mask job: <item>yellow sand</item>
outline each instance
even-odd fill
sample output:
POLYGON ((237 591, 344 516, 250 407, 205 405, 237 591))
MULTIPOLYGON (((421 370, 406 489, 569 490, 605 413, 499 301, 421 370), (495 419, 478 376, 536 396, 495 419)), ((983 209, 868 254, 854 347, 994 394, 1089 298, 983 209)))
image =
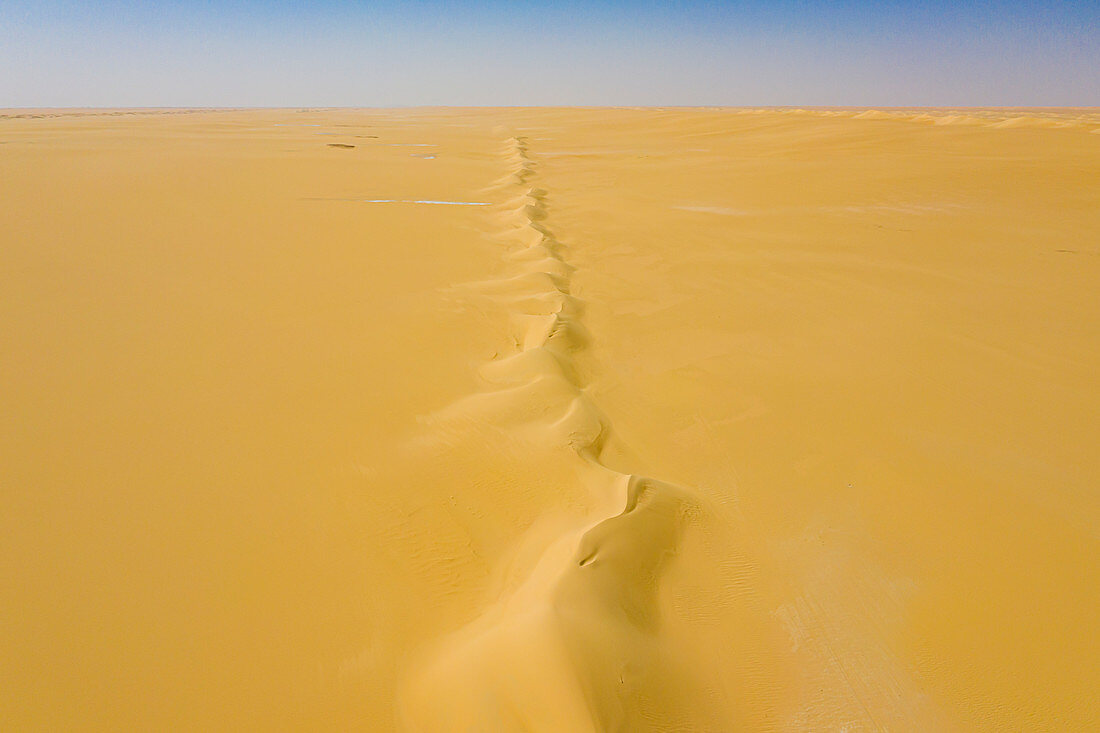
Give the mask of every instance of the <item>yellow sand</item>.
POLYGON ((342 730, 483 731, 1086 730, 1100 713, 1100 128, 1098 110, 549 110, 11 111, 0 114, 0 582, 0 728, 7 730, 342 730))

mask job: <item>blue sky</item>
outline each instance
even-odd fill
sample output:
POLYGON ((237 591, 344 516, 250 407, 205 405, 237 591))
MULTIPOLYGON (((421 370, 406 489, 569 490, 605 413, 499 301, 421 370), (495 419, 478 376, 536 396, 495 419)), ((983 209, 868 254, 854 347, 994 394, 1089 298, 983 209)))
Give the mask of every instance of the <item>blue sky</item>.
POLYGON ((232 1, 152 2, 122 1, 0 0, 0 106, 387 106, 410 105, 1100 105, 1100 2, 762 2, 474 2, 232 1))

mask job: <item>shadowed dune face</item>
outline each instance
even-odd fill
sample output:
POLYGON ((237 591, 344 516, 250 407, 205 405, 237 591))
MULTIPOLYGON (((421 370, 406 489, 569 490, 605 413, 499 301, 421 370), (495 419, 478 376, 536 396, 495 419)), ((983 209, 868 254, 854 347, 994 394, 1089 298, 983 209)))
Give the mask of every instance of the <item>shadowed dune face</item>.
POLYGON ((1100 535, 1097 373, 1100 337, 1100 115, 1094 110, 427 110, 0 112, 0 378, 4 672, 0 721, 10 729, 672 730, 1082 730, 1096 718, 1100 535))

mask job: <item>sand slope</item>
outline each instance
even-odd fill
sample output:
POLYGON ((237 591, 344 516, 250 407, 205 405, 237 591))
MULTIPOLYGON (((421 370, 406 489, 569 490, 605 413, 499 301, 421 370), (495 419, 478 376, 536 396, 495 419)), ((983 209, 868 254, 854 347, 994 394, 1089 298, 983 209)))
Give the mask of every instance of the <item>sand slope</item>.
POLYGON ((670 730, 1080 730, 1095 721, 1100 649, 1093 610, 1100 605, 1100 395, 1095 378, 1100 361, 1100 114, 1095 110, 427 110, 0 111, 0 377, 4 681, 0 722, 9 729, 670 730))

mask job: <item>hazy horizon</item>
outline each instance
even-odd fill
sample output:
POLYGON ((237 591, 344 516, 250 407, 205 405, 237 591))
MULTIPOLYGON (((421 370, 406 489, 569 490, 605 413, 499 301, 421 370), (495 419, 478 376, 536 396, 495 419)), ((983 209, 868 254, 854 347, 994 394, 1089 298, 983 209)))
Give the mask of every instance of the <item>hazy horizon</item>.
POLYGON ((545 5, 485 1, 462 5, 440 2, 362 4, 337 0, 304 3, 212 2, 199 7, 176 1, 155 6, 111 0, 90 8, 74 2, 16 2, 0 7, 0 107, 394 107, 417 106, 1096 106, 1100 102, 1100 8, 1071 3, 833 3, 785 2, 731 6, 701 2, 676 4, 608 2, 545 5))

